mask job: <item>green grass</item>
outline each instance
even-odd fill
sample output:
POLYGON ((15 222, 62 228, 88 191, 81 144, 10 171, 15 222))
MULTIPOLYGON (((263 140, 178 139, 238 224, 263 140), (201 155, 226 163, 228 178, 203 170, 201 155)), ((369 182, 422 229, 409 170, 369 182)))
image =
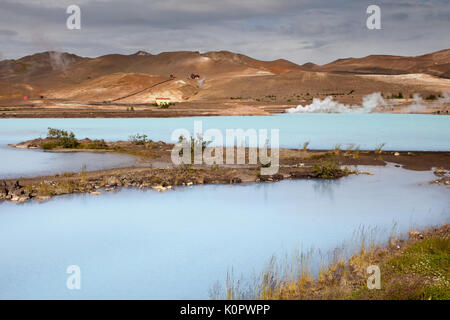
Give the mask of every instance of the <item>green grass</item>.
POLYGON ((353 299, 377 299, 400 300, 450 300, 450 238, 432 237, 427 239, 419 241, 409 246, 402 254, 394 256, 386 262, 380 267, 382 274, 382 288, 379 290, 369 290, 365 287, 358 290, 350 297, 353 299))

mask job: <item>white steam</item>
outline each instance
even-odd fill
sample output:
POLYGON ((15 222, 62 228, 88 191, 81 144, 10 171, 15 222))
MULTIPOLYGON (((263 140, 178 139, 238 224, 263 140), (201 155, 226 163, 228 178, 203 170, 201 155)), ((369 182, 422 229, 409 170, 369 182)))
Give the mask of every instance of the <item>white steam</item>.
POLYGON ((426 111, 427 108, 421 96, 417 93, 416 92, 413 96, 413 99, 415 101, 404 110, 407 112, 417 113, 426 111))
POLYGON ((450 103, 450 94, 447 92, 443 92, 439 98, 437 100, 429 102, 425 102, 421 96, 417 93, 416 92, 413 96, 413 103, 405 108, 403 111, 406 112, 415 113, 419 113, 427 111, 427 109, 439 108, 447 106, 445 105, 449 103, 450 103))
POLYGON ((380 93, 373 93, 363 97, 362 106, 356 105, 345 105, 333 100, 333 97, 329 96, 322 100, 319 98, 314 98, 311 104, 303 106, 299 104, 297 107, 288 109, 285 111, 288 113, 369 113, 379 106, 383 106, 387 105, 380 93))

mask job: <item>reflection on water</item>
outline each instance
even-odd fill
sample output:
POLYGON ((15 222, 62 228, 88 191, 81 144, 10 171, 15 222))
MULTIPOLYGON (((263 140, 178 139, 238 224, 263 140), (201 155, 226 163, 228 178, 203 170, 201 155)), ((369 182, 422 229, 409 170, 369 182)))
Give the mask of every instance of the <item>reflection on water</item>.
POLYGON ((333 194, 334 188, 336 188, 341 182, 341 180, 324 180, 320 181, 314 180, 312 186, 314 191, 319 194, 324 198, 328 198, 327 199, 332 201, 333 199, 333 194))
POLYGON ((362 168, 376 174, 346 177, 338 182, 304 180, 242 185, 209 185, 180 188, 174 191, 162 193, 131 189, 99 196, 83 195, 61 196, 43 204, 31 203, 20 205, 9 203, 0 203, 0 298, 60 298, 64 299, 97 298, 152 298, 185 299, 208 298, 209 288, 218 281, 223 283, 230 266, 248 276, 264 267, 271 255, 290 252, 295 248, 315 248, 327 252, 348 238, 362 225, 388 231, 396 221, 399 231, 404 232, 411 226, 422 226, 449 221, 450 189, 426 183, 434 176, 429 172, 408 171, 390 166, 386 168, 362 168), (82 273, 82 288, 79 292, 66 290, 66 268, 70 265, 79 265, 82 273))
POLYGON ((79 172, 84 164, 87 170, 98 170, 116 167, 122 167, 131 166, 136 163, 136 158, 131 156, 109 153, 87 153, 83 152, 63 153, 44 152, 39 150, 35 150, 19 149, 6 146, 0 146, 0 179, 5 178, 13 178, 31 176, 40 176, 68 172, 79 172))

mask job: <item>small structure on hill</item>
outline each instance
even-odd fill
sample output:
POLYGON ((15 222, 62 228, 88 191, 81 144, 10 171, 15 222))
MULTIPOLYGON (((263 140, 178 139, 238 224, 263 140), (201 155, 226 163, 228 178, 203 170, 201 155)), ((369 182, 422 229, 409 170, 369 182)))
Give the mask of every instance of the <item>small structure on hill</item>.
POLYGON ((169 98, 162 97, 158 97, 155 99, 155 103, 159 106, 164 105, 169 105, 171 103, 171 99, 169 98))

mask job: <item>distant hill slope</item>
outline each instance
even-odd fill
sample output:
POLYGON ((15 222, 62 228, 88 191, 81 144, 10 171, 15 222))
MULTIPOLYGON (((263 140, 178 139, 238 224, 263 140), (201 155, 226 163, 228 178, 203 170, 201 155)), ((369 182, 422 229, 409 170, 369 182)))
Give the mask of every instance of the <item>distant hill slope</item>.
POLYGON ((164 52, 156 55, 142 51, 129 55, 111 54, 93 58, 82 57, 68 53, 44 52, 13 60, 0 61, 0 101, 29 103, 28 96, 33 99, 70 99, 78 101, 118 101, 122 103, 153 103, 157 97, 170 97, 173 102, 192 101, 245 101, 278 103, 299 101, 319 96, 334 95, 348 102, 359 101, 363 95, 374 92, 395 93, 401 92, 406 96, 419 92, 425 95, 450 91, 449 80, 441 78, 450 78, 450 49, 416 57, 405 57, 381 55, 373 55, 363 58, 353 58, 343 59, 321 66, 309 62, 301 66, 286 60, 262 61, 240 54, 224 51, 202 53, 190 51, 164 52), (191 79, 191 74, 199 75, 195 79, 191 79))
POLYGON ((265 74, 280 74, 303 69, 299 66, 286 60, 264 61, 253 59, 244 55, 225 51, 203 53, 189 51, 165 52, 155 55, 141 51, 130 55, 111 54, 93 58, 85 58, 66 53, 45 52, 24 57, 20 59, 0 61, 0 81, 23 82, 45 89, 51 89, 79 83, 102 76, 117 73, 141 73, 168 77, 172 74, 181 78, 189 77, 192 73, 197 74, 201 77, 216 77, 230 73, 265 74))
POLYGON ((313 68, 313 70, 327 72, 351 73, 360 74, 397 74, 424 73, 441 77, 450 78, 450 49, 446 49, 440 51, 415 57, 409 57, 385 55, 372 55, 362 58, 354 58, 340 59, 325 65, 313 68))

